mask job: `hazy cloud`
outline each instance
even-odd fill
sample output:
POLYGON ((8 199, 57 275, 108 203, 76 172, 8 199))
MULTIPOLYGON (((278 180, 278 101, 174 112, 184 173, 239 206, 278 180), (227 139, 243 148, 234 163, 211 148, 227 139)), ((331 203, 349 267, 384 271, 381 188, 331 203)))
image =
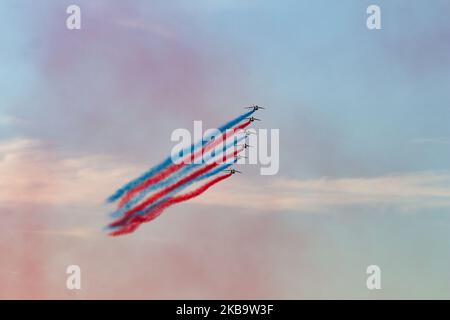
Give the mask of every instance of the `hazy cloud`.
MULTIPOLYGON (((388 175, 377 177, 343 178, 324 178, 305 180, 278 178, 265 180, 261 182, 244 176, 228 180, 226 185, 219 185, 206 195, 192 201, 199 204, 227 206, 263 210, 279 211, 284 210, 313 212, 330 211, 338 207, 361 205, 367 206, 388 205, 395 206, 405 210, 433 207, 450 207, 450 172, 421 172, 398 175, 388 175)), ((50 149, 42 142, 24 139, 17 139, 0 143, 0 201, 4 204, 25 204, 34 203, 56 205, 99 205, 116 188, 129 179, 134 177, 148 167, 144 165, 138 166, 118 161, 108 155, 94 155, 66 158, 51 153, 50 149)))
POLYGON ((410 143, 415 144, 442 144, 446 145, 450 144, 450 138, 420 138, 418 139, 414 139, 410 141, 410 143))

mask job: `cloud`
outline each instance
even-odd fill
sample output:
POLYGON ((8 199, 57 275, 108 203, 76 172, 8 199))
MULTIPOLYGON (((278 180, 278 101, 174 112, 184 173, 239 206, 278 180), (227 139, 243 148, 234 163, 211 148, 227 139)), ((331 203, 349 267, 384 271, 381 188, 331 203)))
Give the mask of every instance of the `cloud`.
POLYGON ((2 273, 15 276, 20 275, 20 273, 16 271, 12 270, 2 269, 0 269, 0 273, 2 273))
MULTIPOLYGON (((450 172, 421 172, 399 175, 388 175, 376 177, 346 178, 324 178, 304 180, 281 178, 260 181, 256 178, 239 177, 230 179, 225 183, 219 185, 204 196, 194 199, 193 203, 205 205, 214 205, 261 210, 266 211, 329 212, 339 208, 351 206, 392 206, 406 211, 435 207, 450 207, 450 172)), ((0 142, 0 202, 4 205, 22 205, 35 204, 58 205, 99 206, 110 193, 125 182, 139 175, 148 165, 134 165, 119 161, 110 156, 99 154, 77 157, 63 157, 53 153, 47 145, 40 141, 24 139, 0 142)))
POLYGON ((170 29, 165 26, 156 24, 149 24, 141 20, 137 19, 118 19, 112 22, 118 25, 118 26, 145 31, 164 38, 172 38, 176 35, 170 29))
POLYGON ((57 230, 52 229, 30 230, 17 230, 22 232, 40 235, 54 236, 73 237, 83 239, 85 239, 104 236, 98 231, 91 228, 81 227, 76 228, 57 230))
POLYGON ((80 204, 87 205, 99 205, 115 187, 119 186, 123 181, 136 175, 144 169, 128 164, 118 164, 110 157, 100 154, 76 157, 63 157, 54 152, 51 147, 39 140, 23 139, 15 139, 7 141, 0 142, 0 202, 4 205, 25 205, 32 204, 55 205, 76 205, 80 204))
POLYGON ((105 154, 78 156, 58 154, 47 142, 31 139, 0 140, 0 206, 15 206, 10 210, 4 211, 0 241, 4 250, 0 250, 0 281, 8 297, 51 298, 71 298, 69 293, 61 287, 61 278, 53 276, 74 262, 92 271, 91 275, 97 281, 82 293, 84 298, 169 298, 190 297, 231 298, 272 297, 286 294, 282 279, 293 270, 307 270, 311 264, 302 264, 308 257, 308 239, 296 228, 287 228, 276 217, 276 213, 285 210, 297 213, 343 212, 336 209, 352 206, 393 205, 406 210, 435 206, 450 206, 450 172, 426 172, 368 178, 334 179, 326 178, 303 180, 242 175, 232 177, 195 200, 198 206, 193 208, 188 204, 179 206, 178 210, 187 214, 168 214, 157 223, 149 225, 146 232, 138 232, 133 236, 113 240, 102 234, 101 228, 105 225, 98 220, 106 215, 104 200, 112 191, 147 168, 149 164, 132 165, 105 154), (290 267, 273 273, 278 261, 290 267), (115 275, 131 267, 134 272, 122 272, 121 278, 115 275), (261 215, 238 214, 247 212, 265 213, 261 215), (216 205, 212 216, 209 205, 216 205), (124 256, 118 260, 116 252, 121 252, 124 256), (293 257, 291 253, 299 251, 301 255, 293 257), (90 207, 95 206, 95 210, 85 210, 90 207))
POLYGON ((277 211, 288 210, 311 212, 329 212, 339 208, 351 206, 393 206, 406 211, 435 207, 450 207, 450 172, 425 172, 400 175, 390 175, 368 178, 350 178, 332 179, 324 178, 308 180, 299 180, 282 178, 266 183, 243 184, 241 181, 232 187, 211 193, 208 197, 202 197, 192 201, 203 204, 216 204, 261 210, 277 211))
POLYGON ((442 144, 446 145, 450 144, 450 138, 421 138, 419 139, 414 139, 410 141, 410 143, 415 144, 442 144))
POLYGON ((29 150, 37 145, 36 141, 35 141, 31 139, 12 139, 14 140, 4 141, 0 143, 0 155, 7 156, 11 156, 15 154, 23 152, 25 150, 29 150))
POLYGON ((18 118, 14 116, 4 114, 0 114, 0 126, 9 126, 14 125, 20 122, 22 121, 18 118))

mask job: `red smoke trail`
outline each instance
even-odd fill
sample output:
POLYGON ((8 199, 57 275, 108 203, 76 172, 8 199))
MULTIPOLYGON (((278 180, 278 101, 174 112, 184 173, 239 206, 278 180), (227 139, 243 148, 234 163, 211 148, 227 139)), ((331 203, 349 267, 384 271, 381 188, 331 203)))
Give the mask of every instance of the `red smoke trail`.
POLYGON ((233 174, 229 173, 218 177, 201 186, 195 190, 178 196, 173 197, 155 208, 147 212, 143 215, 136 216, 129 221, 125 226, 120 229, 110 233, 109 236, 118 236, 123 235, 134 232, 141 224, 147 222, 151 221, 160 215, 164 210, 173 205, 182 202, 189 200, 200 195, 212 186, 217 183, 231 176, 233 174))
POLYGON ((120 201, 117 208, 122 208, 128 201, 134 197, 134 195, 145 189, 150 186, 164 179, 181 168, 187 163, 190 157, 192 162, 199 156, 200 156, 207 152, 216 146, 222 141, 224 140, 226 141, 230 135, 235 133, 236 131, 241 130, 248 126, 252 121, 248 121, 236 127, 232 130, 228 130, 222 134, 220 138, 213 140, 215 141, 210 142, 204 147, 196 152, 192 155, 187 156, 180 164, 174 164, 170 166, 155 176, 145 181, 139 185, 127 192, 120 201))
MULTIPOLYGON (((110 224, 110 227, 116 227, 121 225, 127 222, 133 214, 144 209, 149 205, 170 192, 191 180, 196 178, 205 173, 216 167, 220 163, 212 163, 196 171, 173 184, 151 196, 141 203, 135 207, 125 212, 123 217, 118 219, 110 224)), ((243 148, 239 148, 241 149, 236 150, 231 154, 227 154, 227 160, 231 156, 235 157, 237 154, 243 150, 243 148)))
POLYGON ((154 184, 164 179, 184 166, 184 162, 179 164, 174 164, 170 166, 157 175, 147 180, 133 189, 127 192, 120 201, 118 205, 118 208, 122 208, 130 199, 132 199, 135 194, 145 189, 149 186, 154 184))

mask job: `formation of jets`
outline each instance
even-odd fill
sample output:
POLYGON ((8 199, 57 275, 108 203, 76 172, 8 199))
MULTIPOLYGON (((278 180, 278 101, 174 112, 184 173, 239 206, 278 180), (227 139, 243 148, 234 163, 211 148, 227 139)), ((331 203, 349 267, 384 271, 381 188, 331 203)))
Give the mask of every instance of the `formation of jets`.
MULTIPOLYGON (((258 105, 253 105, 251 106, 247 106, 243 108, 247 109, 251 109, 254 111, 256 111, 260 109, 267 109, 258 105)), ((243 173, 233 168, 231 169, 224 170, 224 172, 227 172, 232 174, 239 173, 243 173)), ((245 119, 247 119, 251 122, 255 121, 261 121, 260 119, 254 118, 253 116, 251 117, 245 119)), ((245 137, 247 137, 252 134, 256 134, 253 132, 249 131, 245 131, 245 137)), ((244 150, 245 149, 251 146, 245 142, 243 146, 244 146, 244 150)), ((235 159, 246 158, 248 158, 244 156, 236 156, 235 159)))

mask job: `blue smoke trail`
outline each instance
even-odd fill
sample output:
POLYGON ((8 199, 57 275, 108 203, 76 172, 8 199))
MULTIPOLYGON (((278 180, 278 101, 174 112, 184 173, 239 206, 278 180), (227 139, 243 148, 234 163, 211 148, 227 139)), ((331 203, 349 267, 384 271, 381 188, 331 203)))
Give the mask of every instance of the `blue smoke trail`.
MULTIPOLYGON (((196 168, 200 167, 202 164, 189 164, 174 175, 156 184, 150 186, 140 192, 135 198, 131 200, 122 207, 111 213, 110 216, 114 218, 118 218, 131 208, 140 202, 149 192, 162 188, 166 187, 179 180, 182 176, 196 168)), ((230 148, 236 145, 244 139, 245 139, 245 135, 242 136, 224 146, 224 148, 215 154, 209 153, 203 157, 203 161, 206 162, 210 160, 216 156, 221 154, 230 148)))
MULTIPOLYGON (((149 206, 135 213, 134 216, 144 215, 150 210, 152 210, 159 205, 168 200, 176 194, 194 183, 208 178, 213 176, 219 173, 228 168, 237 162, 237 160, 234 160, 233 163, 224 164, 215 169, 210 172, 204 174, 186 183, 175 189, 169 193, 164 197, 155 202, 149 206)), ((106 227, 106 231, 107 230, 124 227, 120 225, 121 226, 110 226, 106 227)))
MULTIPOLYGON (((112 195, 107 199, 107 202, 110 203, 115 201, 121 197, 125 193, 129 190, 134 188, 149 178, 153 176, 158 172, 164 169, 173 163, 171 155, 158 165, 150 169, 139 177, 129 182, 119 189, 112 195)), ((209 142, 214 135, 213 132, 194 144, 188 147, 181 151, 181 154, 186 155, 195 151, 209 142)), ((219 132, 224 133, 226 130, 231 128, 255 112, 255 110, 251 110, 218 128, 219 132)))

